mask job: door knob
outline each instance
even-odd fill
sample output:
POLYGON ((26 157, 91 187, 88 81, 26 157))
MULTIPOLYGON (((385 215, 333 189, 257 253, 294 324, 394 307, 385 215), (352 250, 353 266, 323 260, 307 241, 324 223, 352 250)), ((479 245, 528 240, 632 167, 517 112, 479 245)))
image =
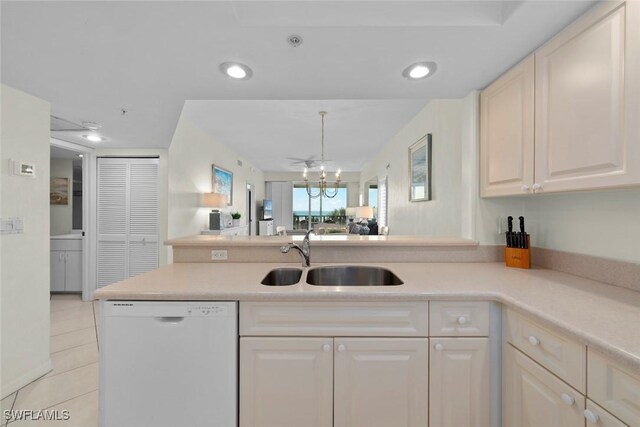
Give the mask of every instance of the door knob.
POLYGON ((524 192, 528 192, 530 189, 531 188, 527 185, 523 185, 522 184, 521 189, 524 192))
POLYGON ((434 345, 434 349, 437 351, 442 351, 443 349, 443 345, 440 343, 438 343, 434 345))
POLYGON ((458 324, 463 325, 467 323, 467 321, 466 317, 462 316, 460 316, 459 318, 458 316, 457 322, 458 324))
POLYGON ((528 337, 528 340, 531 345, 536 346, 540 344, 540 340, 536 337, 532 335, 528 337))
POLYGON ((543 190, 543 186, 540 184, 534 184, 532 188, 534 192, 540 191, 543 190))
POLYGON ((338 352, 342 352, 346 351, 346 349, 345 345, 341 344, 339 346, 338 344, 337 350, 338 348, 338 352))
POLYGON ((324 352, 328 352, 331 351, 331 345, 329 344, 324 344, 322 348, 324 352))

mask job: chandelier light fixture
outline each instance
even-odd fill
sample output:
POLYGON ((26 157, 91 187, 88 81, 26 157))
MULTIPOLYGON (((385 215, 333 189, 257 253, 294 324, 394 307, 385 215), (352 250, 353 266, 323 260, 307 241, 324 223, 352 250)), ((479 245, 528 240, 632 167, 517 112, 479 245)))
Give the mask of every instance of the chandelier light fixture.
POLYGON ((319 114, 321 117, 322 126, 321 141, 321 162, 319 176, 318 180, 313 182, 313 186, 308 177, 308 172, 307 168, 304 169, 303 176, 306 186, 306 190, 309 197, 315 199, 320 197, 333 198, 338 194, 338 189, 341 181, 340 178, 340 169, 335 173, 336 178, 335 182, 331 183, 326 178, 324 150, 324 119, 327 114, 327 111, 320 111, 319 114), (313 187, 317 187, 317 191, 315 194, 313 187), (332 191, 329 187, 333 187, 332 191))

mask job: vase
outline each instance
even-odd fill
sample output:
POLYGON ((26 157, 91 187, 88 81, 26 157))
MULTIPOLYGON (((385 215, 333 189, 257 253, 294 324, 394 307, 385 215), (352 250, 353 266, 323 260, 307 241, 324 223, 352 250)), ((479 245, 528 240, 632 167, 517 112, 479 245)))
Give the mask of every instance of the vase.
POLYGON ((236 227, 240 226, 240 219, 233 219, 232 222, 233 226, 236 227))

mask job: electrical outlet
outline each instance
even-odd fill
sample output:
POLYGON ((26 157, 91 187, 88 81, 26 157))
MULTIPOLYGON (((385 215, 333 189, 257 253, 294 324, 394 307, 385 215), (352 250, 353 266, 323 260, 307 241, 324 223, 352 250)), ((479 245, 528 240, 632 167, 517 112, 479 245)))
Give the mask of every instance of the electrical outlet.
POLYGON ((212 250, 211 253, 211 259, 216 261, 223 260, 227 260, 228 258, 228 251, 226 250, 212 250))

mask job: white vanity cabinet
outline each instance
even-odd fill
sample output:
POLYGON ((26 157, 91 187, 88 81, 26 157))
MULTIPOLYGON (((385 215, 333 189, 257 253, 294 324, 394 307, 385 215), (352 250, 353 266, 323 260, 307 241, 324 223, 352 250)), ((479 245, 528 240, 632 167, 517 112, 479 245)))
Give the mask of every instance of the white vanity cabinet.
POLYGON ((53 292, 82 292, 82 237, 79 235, 66 235, 62 236, 53 236, 50 241, 50 276, 51 280, 50 289, 53 292))
POLYGON ((482 197, 583 190, 640 185, 640 127, 637 119, 640 115, 640 61, 640 3, 632 1, 612 1, 598 4, 540 48, 531 56, 494 82, 481 93, 480 191, 482 197))

